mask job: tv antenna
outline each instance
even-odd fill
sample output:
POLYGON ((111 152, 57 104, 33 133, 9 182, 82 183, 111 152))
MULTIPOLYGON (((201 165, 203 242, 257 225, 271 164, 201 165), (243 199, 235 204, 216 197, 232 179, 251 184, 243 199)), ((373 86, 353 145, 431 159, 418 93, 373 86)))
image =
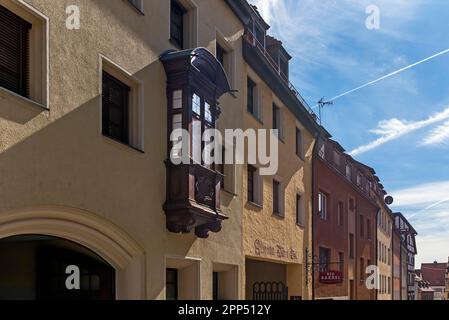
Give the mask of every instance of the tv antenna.
POLYGON ((319 110, 319 115, 320 123, 321 125, 322 114, 322 110, 325 106, 329 105, 333 105, 334 104, 333 101, 326 101, 323 96, 323 98, 320 99, 317 104, 318 104, 319 110))

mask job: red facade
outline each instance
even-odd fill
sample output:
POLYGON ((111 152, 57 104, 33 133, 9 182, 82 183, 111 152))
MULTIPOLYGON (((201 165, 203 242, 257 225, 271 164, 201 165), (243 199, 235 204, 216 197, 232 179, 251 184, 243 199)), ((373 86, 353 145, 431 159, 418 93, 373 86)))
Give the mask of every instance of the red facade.
POLYGON ((376 218, 378 210, 374 196, 376 180, 371 169, 355 161, 344 152, 343 148, 335 142, 329 140, 321 143, 318 148, 314 161, 314 212, 313 219, 314 295, 315 299, 345 299, 372 300, 376 299, 375 290, 369 290, 365 284, 365 279, 369 276, 365 273, 367 265, 376 265, 376 218), (341 281, 330 282, 323 280, 322 274, 328 272, 341 272, 341 281))

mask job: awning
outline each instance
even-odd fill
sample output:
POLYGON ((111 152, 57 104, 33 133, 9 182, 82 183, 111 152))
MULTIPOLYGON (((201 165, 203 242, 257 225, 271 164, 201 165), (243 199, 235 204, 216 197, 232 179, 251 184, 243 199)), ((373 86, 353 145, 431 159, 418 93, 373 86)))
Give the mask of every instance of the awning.
POLYGON ((221 64, 212 53, 205 48, 200 48, 178 51, 172 49, 165 52, 159 57, 164 66, 173 62, 180 61, 185 61, 193 67, 213 84, 216 86, 216 97, 219 98, 224 94, 232 91, 230 87, 228 79, 224 70, 221 64))

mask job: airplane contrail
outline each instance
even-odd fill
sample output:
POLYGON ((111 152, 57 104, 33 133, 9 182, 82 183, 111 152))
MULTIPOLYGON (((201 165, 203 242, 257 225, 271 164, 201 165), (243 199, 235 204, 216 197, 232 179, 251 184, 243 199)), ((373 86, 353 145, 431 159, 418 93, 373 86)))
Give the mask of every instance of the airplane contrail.
MULTIPOLYGON (((449 52, 449 48, 445 50, 440 52, 429 57, 402 68, 393 72, 390 73, 377 79, 369 82, 353 89, 338 95, 331 99, 330 100, 326 100, 326 102, 332 102, 342 97, 362 89, 366 87, 374 84, 392 76, 414 67, 418 65, 433 59, 449 52)), ((313 107, 314 110, 316 108, 320 105, 318 104, 313 107)))

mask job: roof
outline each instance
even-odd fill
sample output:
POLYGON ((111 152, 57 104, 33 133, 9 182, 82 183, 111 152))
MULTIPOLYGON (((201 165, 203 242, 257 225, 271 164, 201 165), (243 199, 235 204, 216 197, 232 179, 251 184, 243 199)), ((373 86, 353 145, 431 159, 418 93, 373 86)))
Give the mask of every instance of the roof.
POLYGON ((431 286, 445 286, 445 277, 448 267, 447 263, 423 263, 421 266, 421 271, 423 280, 429 282, 431 286))
MULTIPOLYGON (((163 63, 165 67, 170 63, 175 63, 180 60, 184 64, 188 64, 196 69, 201 74, 216 86, 216 96, 219 97, 228 92, 232 91, 226 74, 221 64, 211 52, 204 48, 198 48, 179 51, 173 50, 166 50, 160 57, 160 59, 163 63)), ((188 66, 182 65, 180 66, 184 68, 188 66)))

